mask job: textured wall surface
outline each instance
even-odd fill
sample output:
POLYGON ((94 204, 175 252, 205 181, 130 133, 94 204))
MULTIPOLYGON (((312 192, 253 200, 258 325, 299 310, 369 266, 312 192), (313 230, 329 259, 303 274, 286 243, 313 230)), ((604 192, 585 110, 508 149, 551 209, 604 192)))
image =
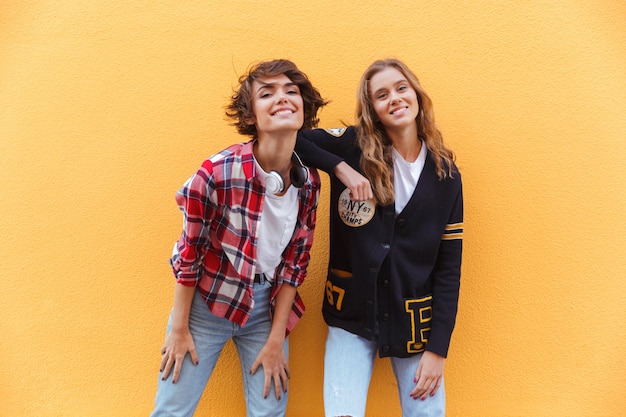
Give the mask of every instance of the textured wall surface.
MULTIPOLYGON (((391 56, 403 59, 418 75, 431 96, 444 138, 457 154, 465 186, 466 231, 460 312, 445 373, 449 417, 524 416, 621 416, 626 408, 626 272, 625 179, 626 140, 626 4, 622 1, 418 1, 400 5, 382 1, 137 1, 3 0, 0 4, 0 271, 2 282, 0 313, 0 416, 146 416, 152 407, 166 319, 171 305, 173 283, 167 259, 182 222, 173 197, 177 189, 207 156, 242 138, 226 122, 222 112, 237 78, 254 61, 281 57, 293 59, 332 103, 320 114, 324 128, 352 122, 358 77, 373 59, 391 56)), ((308 312, 291 337, 291 370, 289 416, 321 416, 324 324, 319 314, 327 255, 327 188, 323 195, 309 278, 302 289, 308 312)), ((239 366, 233 346, 228 345, 198 409, 197 416, 244 416, 239 366)), ((368 417, 400 415, 394 379, 387 360, 377 362, 368 405, 368 417)))

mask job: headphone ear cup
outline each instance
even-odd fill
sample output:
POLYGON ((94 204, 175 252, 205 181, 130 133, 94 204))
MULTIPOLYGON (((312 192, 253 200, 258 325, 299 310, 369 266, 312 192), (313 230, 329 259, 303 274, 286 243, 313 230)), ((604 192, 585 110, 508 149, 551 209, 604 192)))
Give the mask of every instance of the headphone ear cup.
POLYGON ((306 182, 308 178, 309 173, 307 167, 303 166, 293 166, 290 170, 290 179, 292 184, 297 188, 302 188, 306 182))
POLYGON ((266 189, 269 193, 274 194, 280 194, 284 189, 284 181, 281 175, 276 171, 270 171, 265 179, 265 183, 266 189))
POLYGON ((291 158, 292 162, 292 167, 290 170, 290 179, 292 184, 297 188, 302 188, 308 179, 309 175, 308 168, 303 164, 298 155, 294 151, 291 158))

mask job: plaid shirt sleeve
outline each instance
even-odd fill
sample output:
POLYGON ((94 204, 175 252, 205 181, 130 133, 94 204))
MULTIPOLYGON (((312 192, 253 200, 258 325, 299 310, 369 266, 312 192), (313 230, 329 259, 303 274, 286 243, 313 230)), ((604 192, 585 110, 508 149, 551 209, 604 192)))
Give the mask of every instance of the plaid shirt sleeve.
POLYGON ((203 274, 203 259, 206 248, 209 243, 209 226, 215 214, 215 202, 211 201, 211 190, 213 189, 212 164, 208 159, 193 176, 187 180, 176 195, 176 201, 183 214, 183 229, 180 237, 174 249, 174 253, 170 261, 178 283, 188 286, 196 286, 203 274))

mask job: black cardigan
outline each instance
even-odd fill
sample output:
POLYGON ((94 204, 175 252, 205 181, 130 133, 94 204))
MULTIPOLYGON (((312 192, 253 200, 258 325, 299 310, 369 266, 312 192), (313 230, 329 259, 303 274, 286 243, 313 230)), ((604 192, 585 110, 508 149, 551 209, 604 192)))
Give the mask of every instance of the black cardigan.
MULTIPOLYGON (((463 226, 463 205, 461 175, 454 166, 453 177, 440 180, 437 175, 433 156, 429 153, 414 193, 401 213, 396 216, 394 204, 385 207, 377 205, 371 218, 346 215, 346 206, 340 211, 341 194, 346 188, 332 173, 336 164, 343 160, 359 171, 360 150, 356 144, 356 135, 353 127, 343 129, 302 131, 299 135, 296 150, 306 164, 317 167, 329 173, 331 181, 330 228, 330 256, 322 315, 329 326, 339 327, 370 340, 377 339, 380 356, 406 357, 427 350, 446 357, 456 319, 460 280, 463 226)), ((359 209, 355 203, 353 212, 359 209)))

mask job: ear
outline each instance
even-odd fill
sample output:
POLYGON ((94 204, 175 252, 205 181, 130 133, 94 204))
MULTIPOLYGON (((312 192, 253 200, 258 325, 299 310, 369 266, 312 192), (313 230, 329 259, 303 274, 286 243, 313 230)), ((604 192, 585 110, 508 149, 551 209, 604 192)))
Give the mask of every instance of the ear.
POLYGON ((246 123, 248 125, 253 125, 257 122, 256 121, 254 117, 246 117, 244 118, 243 119, 244 123, 246 123))

